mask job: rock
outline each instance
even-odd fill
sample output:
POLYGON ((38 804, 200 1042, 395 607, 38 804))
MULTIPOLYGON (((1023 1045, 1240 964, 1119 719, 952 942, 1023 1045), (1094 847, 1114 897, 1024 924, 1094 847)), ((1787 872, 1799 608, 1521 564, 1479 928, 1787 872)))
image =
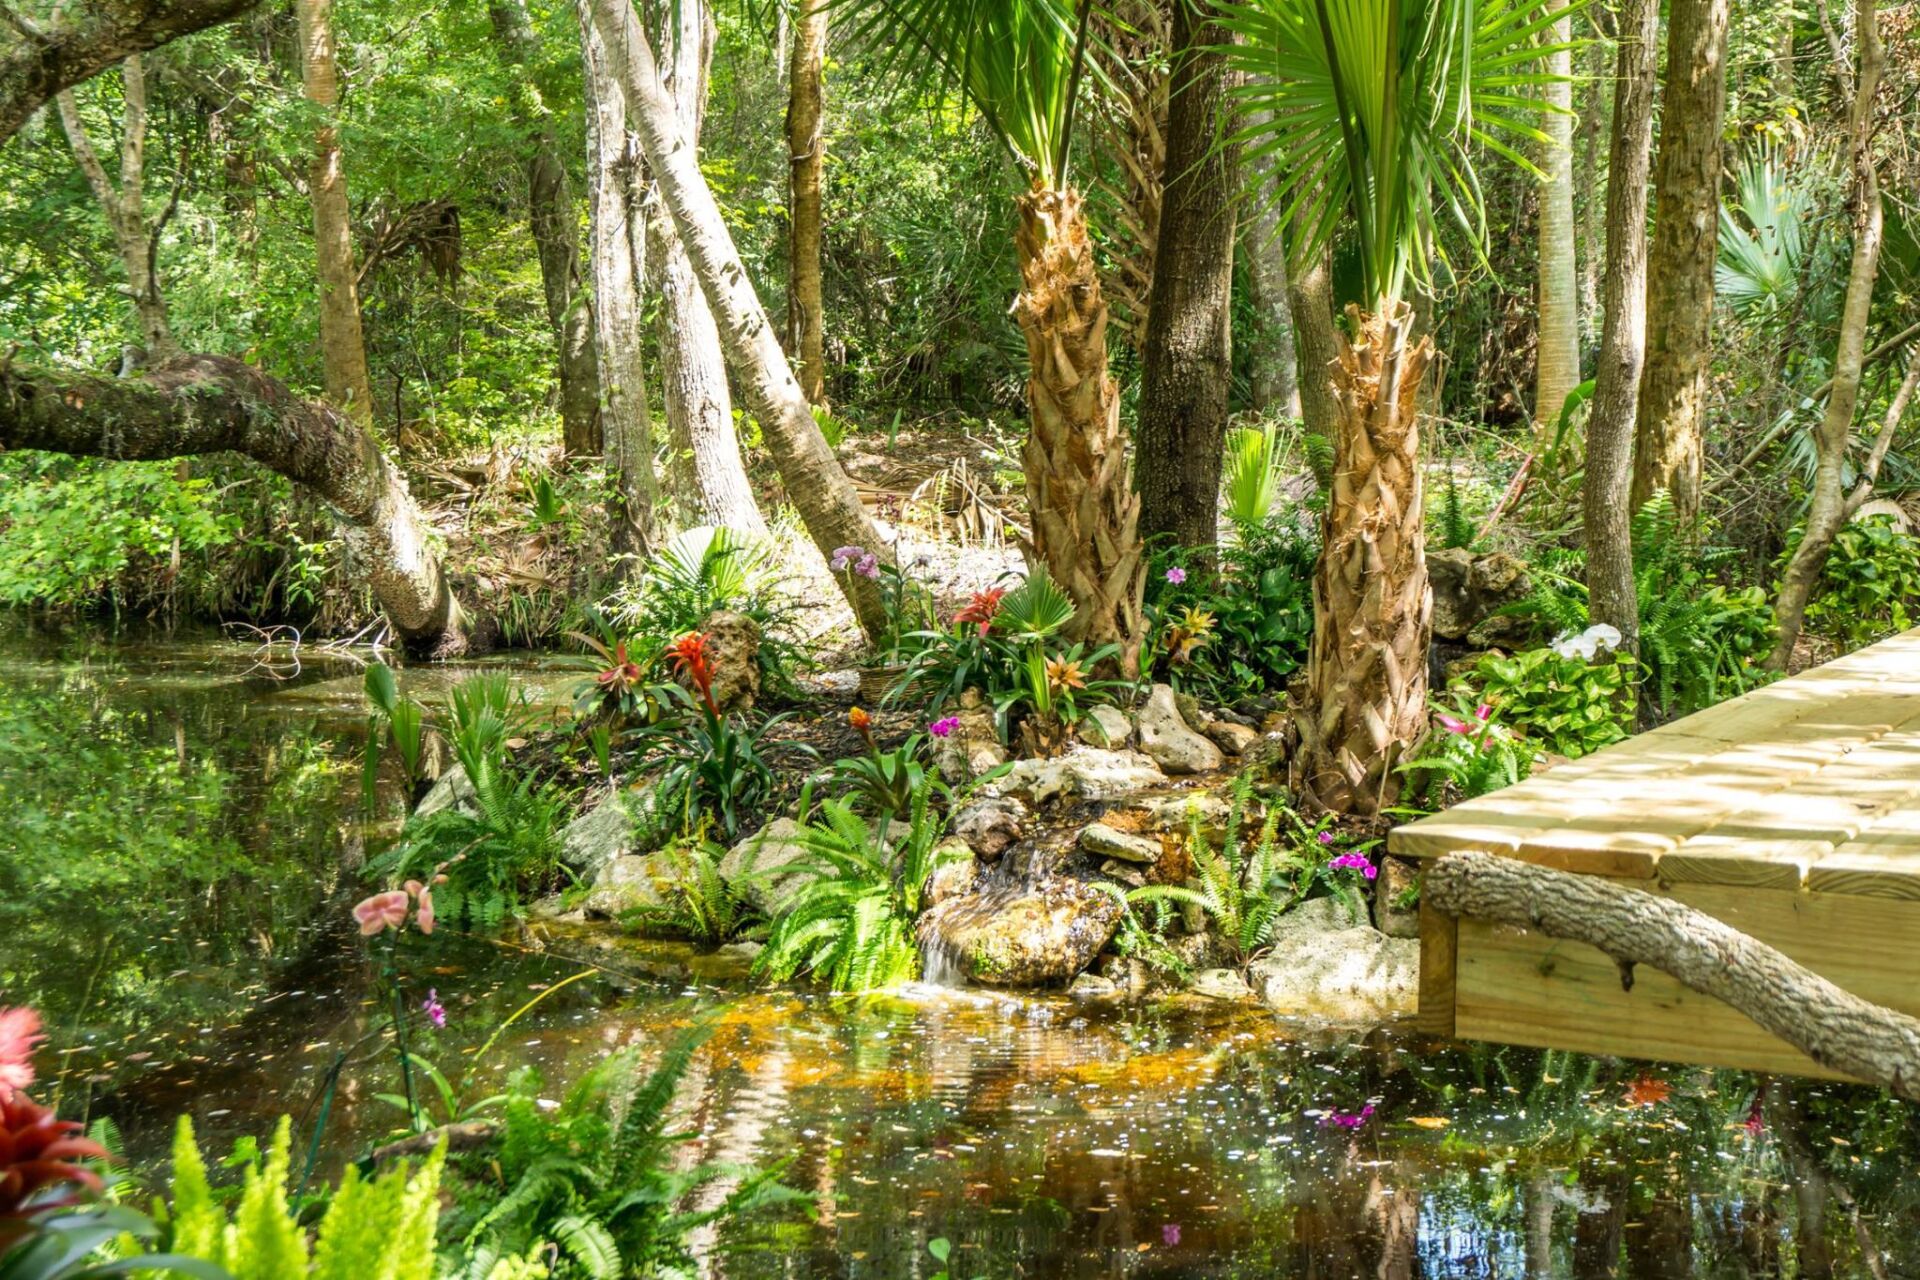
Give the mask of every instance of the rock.
POLYGON ((1175 691, 1173 696, 1175 709, 1182 721, 1189 727, 1199 731, 1204 731, 1205 726, 1213 717, 1202 707, 1195 696, 1185 691, 1175 691))
POLYGON ((981 796, 968 802, 952 814, 950 830, 968 843, 976 855, 986 861, 994 861, 1024 834, 1028 813, 1026 805, 1016 796, 981 796))
POLYGON ((751 940, 740 940, 720 946, 714 954, 744 961, 749 964, 756 960, 765 947, 764 943, 751 940))
POLYGON ((933 739, 933 760, 940 774, 950 785, 961 786, 1007 763, 1008 754, 1000 742, 991 709, 980 703, 977 696, 964 701, 956 714, 960 724, 947 737, 933 739))
POLYGON ((1279 1013, 1342 1021, 1368 1021, 1412 1013, 1417 1001, 1420 947, 1416 940, 1391 938, 1368 926, 1328 933, 1300 934, 1274 945, 1268 954, 1250 966, 1248 977, 1262 1000, 1279 1013))
MULTIPOLYGON (((1200 971, 1220 966, 1223 962, 1222 950, 1215 936, 1203 928, 1201 930, 1168 939, 1168 947, 1189 971, 1200 971)), ((1198 910, 1197 904, 1187 904, 1198 910)))
POLYGON ((655 859, 651 856, 620 854, 607 860, 598 871, 591 889, 581 905, 588 918, 610 919, 637 908, 665 905, 666 900, 662 885, 656 877, 655 859))
POLYGON ((1342 897, 1326 896, 1306 900, 1275 920, 1273 935, 1275 941, 1305 938, 1367 926, 1369 922, 1365 906, 1342 897))
POLYGON ((1211 968, 1197 972, 1188 988, 1195 994, 1214 999, 1234 1001, 1252 999, 1254 995, 1253 990, 1237 971, 1224 968, 1211 968))
POLYGON ((1442 640, 1461 641, 1483 625, 1492 621, 1494 630, 1508 635, 1525 626, 1517 619, 1492 617, 1501 609, 1526 597, 1533 590, 1524 562, 1506 552, 1493 552, 1477 557, 1465 549, 1451 548, 1429 552, 1427 562, 1433 598, 1432 621, 1434 635, 1442 640))
POLYGON ((800 839, 804 827, 793 819, 781 817, 769 822, 761 831, 736 843, 721 860, 719 875, 740 897, 770 918, 776 916, 806 882, 807 877, 797 871, 787 871, 790 865, 807 855, 800 839))
POLYGON ((1158 840, 1124 832, 1102 823, 1094 823, 1083 829, 1078 838, 1079 846, 1090 853, 1126 862, 1148 865, 1156 863, 1162 855, 1162 848, 1158 840))
POLYGON ((1068 996, 1076 1000, 1116 1000, 1122 993, 1119 984, 1109 978, 1101 977, 1091 973, 1082 973, 1074 979, 1067 992, 1068 996))
POLYGON ((635 829, 641 803, 633 793, 617 790, 595 808, 574 819, 562 832, 560 859, 583 882, 596 881, 603 866, 615 858, 640 852, 635 829))
POLYGON ((762 640, 761 627, 753 618, 722 608, 709 614, 699 628, 707 637, 714 655, 711 694, 722 713, 750 710, 760 690, 760 670, 756 657, 762 640))
POLYGON ((936 864, 923 890, 923 904, 929 908, 972 892, 979 874, 973 850, 965 841, 956 837, 948 837, 933 851, 936 864))
POLYGON ((1150 825, 1157 831, 1171 831, 1186 835, 1197 816, 1203 837, 1218 841, 1224 834, 1225 825, 1232 804, 1227 796, 1204 791, 1196 791, 1187 795, 1167 798, 1153 803, 1148 809, 1150 825))
POLYGON ((440 776, 415 808, 414 817, 423 818, 448 810, 469 816, 479 816, 478 796, 463 767, 456 763, 440 776))
POLYGON ((1226 754, 1237 757, 1245 755, 1259 740, 1261 735, 1253 728, 1222 719, 1213 719, 1203 726, 1202 733, 1226 754))
POLYGON ((1146 876, 1139 867, 1111 859, 1102 862, 1099 869, 1102 875, 1133 888, 1143 887, 1146 883, 1146 876))
POLYGON ((1388 855, 1381 864, 1381 872, 1374 885, 1375 893, 1374 910, 1376 927, 1391 937, 1402 938, 1416 938, 1420 935, 1417 896, 1409 906, 1401 903, 1419 883, 1417 865, 1404 859, 1388 855))
POLYGON ((1188 726, 1175 705, 1173 689, 1166 684, 1155 684, 1138 717, 1138 733, 1142 751, 1168 774, 1187 774, 1213 771, 1223 767, 1224 759, 1219 749, 1188 726))
POLYGON ((1110 943, 1124 912, 1114 895, 1081 882, 1062 877, 1022 891, 975 894, 943 903, 923 913, 918 927, 922 941, 931 941, 955 959, 963 976, 974 982, 997 987, 1032 987, 1065 983, 1079 973, 1110 943))
POLYGON ((1166 784, 1167 778, 1149 757, 1133 751, 1105 751, 1077 746, 1065 755, 1049 759, 1025 759, 1015 762, 1007 774, 988 785, 988 794, 1018 796, 1037 806, 1059 798, 1090 800, 1115 799, 1166 784))
POLYGON ((1133 724, 1124 711, 1114 705, 1100 704, 1092 707, 1084 715, 1076 727, 1076 736, 1087 745, 1100 749, 1117 750, 1125 748, 1132 738, 1133 724))

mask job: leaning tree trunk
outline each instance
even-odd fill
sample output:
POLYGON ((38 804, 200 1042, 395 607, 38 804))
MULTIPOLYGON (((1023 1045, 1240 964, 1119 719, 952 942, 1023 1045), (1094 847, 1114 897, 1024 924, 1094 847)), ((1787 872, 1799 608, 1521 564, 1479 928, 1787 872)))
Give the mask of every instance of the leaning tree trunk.
POLYGON ((1330 267, 1325 254, 1291 273, 1287 297, 1293 325, 1299 372, 1299 412, 1306 430, 1330 442, 1337 435, 1341 409, 1334 391, 1334 372, 1340 357, 1340 339, 1335 323, 1330 267))
POLYGON ((1315 623, 1308 672, 1308 701, 1298 717, 1303 753, 1302 781, 1311 795, 1331 812, 1377 814, 1396 799, 1403 753, 1425 728, 1431 595, 1424 555, 1423 494, 1417 419, 1419 390, 1434 350, 1429 337, 1412 342, 1413 312, 1404 302, 1390 314, 1367 315, 1350 305, 1347 312, 1355 342, 1342 337, 1331 383, 1339 406, 1331 485, 1322 519, 1323 549, 1314 580, 1315 623))
POLYGON ((1169 0, 1116 0, 1115 4, 1096 6, 1091 14, 1096 34, 1087 51, 1102 69, 1109 86, 1087 102, 1092 145, 1110 164, 1094 172, 1093 185, 1103 201, 1108 268, 1102 284, 1111 309, 1111 325, 1118 340, 1138 353, 1145 347, 1167 168, 1170 73, 1166 53, 1173 46, 1169 0))
MULTIPOLYGON (((718 206, 700 170, 694 148, 683 135, 675 105, 662 86, 650 46, 628 0, 588 0, 594 24, 612 57, 620 86, 652 172, 727 345, 728 354, 788 492, 808 532, 823 555, 842 545, 858 545, 885 556, 886 550, 857 493, 828 446, 748 276, 718 206)), ((877 584, 857 575, 840 574, 839 582, 869 638, 884 633, 888 620, 877 584)))
POLYGON ((436 656, 454 655, 466 649, 466 622, 427 540, 427 528, 401 477, 366 430, 334 406, 299 399, 281 383, 236 359, 187 354, 137 379, 0 365, 0 449, 32 449, 120 460, 158 460, 227 452, 239 453, 314 491, 335 509, 352 552, 363 562, 373 593, 410 649, 436 656))
MULTIPOLYGON (((537 249, 547 313, 556 346, 563 449, 569 457, 599 456, 603 450, 593 319, 580 268, 576 213, 568 173, 549 120, 531 103, 528 84, 516 82, 511 91, 519 125, 526 132, 529 227, 537 249)), ((540 61, 539 42, 523 0, 489 0, 488 12, 500 58, 509 74, 521 81, 531 80, 540 61)))
POLYGON ((1659 0, 1624 0, 1620 8, 1613 136, 1610 145, 1602 333, 1588 430, 1583 500, 1590 621, 1617 627, 1629 652, 1636 648, 1639 625, 1629 510, 1634 426, 1645 351, 1646 319, 1646 234, 1647 178, 1652 139, 1659 0))
POLYGON ((1803 534, 1785 570, 1775 608, 1777 642, 1768 664, 1772 670, 1785 672, 1803 626, 1806 608, 1836 536, 1848 517, 1848 500, 1844 490, 1847 452, 1860 393, 1866 334, 1883 238, 1883 209, 1873 148, 1875 99, 1885 61, 1874 0, 1858 0, 1855 38, 1860 52, 1850 119, 1852 178, 1853 245, 1831 389, 1815 439, 1817 454, 1816 474, 1803 534))
POLYGON ((1117 384, 1109 373, 1106 336, 1108 314, 1088 237, 1083 198, 1075 189, 1054 190, 1037 183, 1017 200, 1020 221, 1015 243, 1024 284, 1013 306, 1029 351, 1029 431, 1023 455, 1034 554, 1075 603, 1072 635, 1094 646, 1117 645, 1120 671, 1135 674, 1146 627, 1142 610, 1145 562, 1138 529, 1140 501, 1129 482, 1117 384))
POLYGON ((319 328, 327 396, 358 422, 371 424, 373 401, 361 323, 348 198, 341 151, 334 119, 339 97, 331 0, 297 0, 305 97, 319 110, 309 174, 309 189, 316 240, 316 260, 320 287, 319 328))
POLYGON ((1231 303, 1235 222, 1235 155, 1232 147, 1216 144, 1230 117, 1224 56, 1225 34, 1183 2, 1175 4, 1166 176, 1142 364, 1142 378, 1135 438, 1135 483, 1140 495, 1139 526, 1143 540, 1163 535, 1210 558, 1217 540, 1220 481, 1232 378, 1231 303))
POLYGON ((582 15, 583 62, 588 103, 589 186, 593 303, 605 462, 614 479, 611 544, 616 555, 642 555, 650 548, 656 492, 653 433, 646 387, 643 314, 645 233, 640 172, 643 165, 639 141, 627 125, 626 109, 605 47, 589 17, 582 15))
POLYGON ((822 275, 822 181, 825 145, 824 116, 824 68, 828 29, 827 0, 801 0, 795 15, 786 132, 790 166, 789 233, 789 348, 798 364, 796 371, 810 403, 826 405, 823 280, 822 275))
MULTIPOLYGON (((1551 432, 1568 396, 1580 382, 1579 292, 1575 245, 1571 50, 1562 48, 1546 56, 1546 72, 1561 78, 1543 88, 1546 109, 1541 124, 1547 138, 1540 160, 1545 177, 1539 192, 1537 290, 1537 336, 1534 418, 1537 427, 1551 432)), ((1571 40, 1571 18, 1564 13, 1543 36, 1551 43, 1564 44, 1571 40)))
POLYGON ((1703 458, 1703 429, 1708 389, 1721 173, 1721 137, 1726 95, 1728 0, 1673 0, 1669 7, 1668 54, 1663 93, 1647 309, 1649 328, 1636 431, 1630 506, 1637 510, 1655 491, 1669 491, 1682 525, 1690 525, 1700 510, 1703 458))
POLYGON ((1289 276, 1280 205, 1274 198, 1278 172, 1272 156, 1256 152, 1244 159, 1252 175, 1247 219, 1242 223, 1242 249, 1247 261, 1248 300, 1255 316, 1250 342, 1250 398, 1254 409, 1295 419, 1302 416, 1299 356, 1295 338, 1289 276))

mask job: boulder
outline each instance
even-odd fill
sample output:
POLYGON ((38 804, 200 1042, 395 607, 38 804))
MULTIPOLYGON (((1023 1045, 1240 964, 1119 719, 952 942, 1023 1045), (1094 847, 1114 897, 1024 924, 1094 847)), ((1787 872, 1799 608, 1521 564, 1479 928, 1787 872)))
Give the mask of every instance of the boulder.
POLYGON ((1223 719, 1212 719, 1202 727, 1202 733, 1227 755, 1237 757, 1245 755, 1260 739, 1260 733, 1254 728, 1223 719))
POLYGON ((653 856, 622 854, 609 858, 598 870, 591 889, 580 905, 587 918, 610 919, 640 907, 665 905, 666 900, 653 856))
POLYGON ((1340 1021, 1369 1022, 1413 1012, 1418 992, 1419 946, 1416 940, 1391 938, 1364 923, 1342 928, 1347 921, 1364 919, 1361 911, 1340 899, 1321 898, 1304 903, 1280 919, 1269 952, 1250 966, 1247 977, 1258 996, 1278 1013, 1340 1021))
POLYGON ((1127 714, 1115 705, 1102 704, 1094 706, 1085 713, 1076 727, 1076 736, 1087 745, 1100 749, 1117 750, 1125 748, 1131 740, 1134 727, 1127 714))
POLYGON ((1418 883, 1418 864, 1390 855, 1382 861, 1381 872, 1374 885, 1375 893, 1374 911, 1376 927, 1390 936, 1400 938, 1416 938, 1420 935, 1417 897, 1411 905, 1400 905, 1418 883))
POLYGON ((562 832, 560 859, 583 883, 596 881, 603 867, 615 858, 640 852, 636 829, 642 802, 633 792, 615 791, 593 809, 574 819, 562 832))
POLYGON ((1019 797, 1036 806, 1056 799, 1105 800, 1115 799, 1166 784, 1167 778, 1149 757, 1133 751, 1105 751, 1077 746, 1058 758, 1017 760, 1007 774, 989 784, 987 794, 1019 797))
POLYGON ((806 875, 787 868, 807 855, 801 839, 804 828, 793 819, 781 817, 769 822, 761 831, 737 842, 722 859, 718 873, 740 898, 771 918, 777 915, 806 882, 806 875))
POLYGON ((456 763, 442 773, 415 808, 414 817, 424 818, 439 812, 450 810, 468 816, 479 816, 479 807, 477 793, 463 767, 456 763))
POLYGON ((1067 993, 1070 998, 1083 1001, 1109 1001, 1118 999, 1122 993, 1119 984, 1112 979, 1089 973, 1081 973, 1072 982, 1067 993))
POLYGON ((924 886, 923 905, 929 907, 958 898, 972 891, 978 878, 979 869, 973 851, 965 841, 956 837, 947 837, 934 851, 936 865, 924 886))
POLYGON ((1195 973, 1188 989, 1195 994, 1214 999, 1234 1001, 1253 999, 1254 992, 1238 971, 1225 968, 1210 968, 1195 973))
POLYGON ((1189 831, 1195 818, 1199 819, 1201 832, 1204 838, 1217 841, 1223 837, 1231 803, 1227 796, 1205 791, 1196 791, 1187 795, 1170 797, 1155 802, 1149 806, 1149 821, 1154 830, 1178 832, 1183 835, 1189 831))
POLYGON ((714 673, 711 688, 713 699, 723 713, 749 710, 760 691, 760 670, 756 657, 762 640, 761 627, 753 618, 721 608, 709 614, 699 628, 707 637, 713 654, 714 673))
POLYGON ((1111 859, 1107 859, 1101 863, 1099 870, 1103 876, 1132 888, 1144 887, 1147 882, 1145 873, 1140 867, 1111 859))
POLYGON ((1494 617, 1497 611, 1526 597, 1533 589, 1524 561, 1502 551, 1478 556, 1458 547, 1429 552, 1427 563, 1433 599, 1432 622, 1434 636, 1445 641, 1463 641, 1485 623, 1501 634, 1509 634, 1520 620, 1494 617))
POLYGON ((977 797, 953 812, 949 829, 968 844, 979 858, 989 862, 997 860, 1005 850, 1024 835, 1028 814, 1027 806, 1015 795, 977 797))
POLYGON ((956 960, 962 976, 979 984, 1000 987, 1034 987, 1066 983, 1079 973, 1111 942, 1124 912, 1114 895, 1078 881, 1061 878, 1022 890, 975 894, 941 903, 922 914, 918 928, 923 942, 931 942, 956 960))
POLYGON ((991 709, 981 703, 976 692, 971 690, 955 713, 960 723, 947 737, 933 739, 933 760, 941 776, 952 786, 960 786, 994 770, 1008 761, 1008 754, 999 739, 991 709))
POLYGON ((1078 838, 1078 845, 1090 854, 1148 866, 1156 863, 1163 853, 1159 840, 1121 831, 1104 823, 1094 823, 1083 829, 1078 838))
POLYGON ((1189 727, 1177 708, 1172 687, 1156 683, 1138 717, 1138 732, 1141 750, 1168 774, 1188 774, 1214 771, 1224 766, 1224 758, 1219 748, 1189 727))

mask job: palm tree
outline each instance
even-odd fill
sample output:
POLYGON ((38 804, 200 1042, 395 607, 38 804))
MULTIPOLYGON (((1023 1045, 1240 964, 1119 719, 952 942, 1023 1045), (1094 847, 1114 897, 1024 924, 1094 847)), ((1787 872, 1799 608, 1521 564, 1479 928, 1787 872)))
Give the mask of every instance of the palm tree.
POLYGON ((1424 557, 1417 398, 1434 350, 1429 336, 1415 338, 1412 308, 1402 299, 1410 280, 1427 282, 1443 221, 1456 223, 1477 254, 1486 236, 1473 154, 1488 151, 1532 169, 1516 146, 1546 138, 1528 119, 1542 107, 1536 88, 1552 79, 1535 65, 1551 49, 1556 0, 1228 0, 1222 21, 1239 38, 1229 55, 1246 76, 1237 92, 1244 107, 1262 114, 1239 134, 1249 158, 1270 157, 1281 176, 1270 195, 1280 206, 1294 261, 1304 268, 1323 254, 1341 228, 1352 237, 1369 307, 1347 306, 1347 327, 1330 373, 1336 402, 1333 477, 1322 521, 1324 547, 1315 578, 1316 622, 1308 672, 1309 701, 1300 718, 1303 784, 1320 803, 1336 811, 1377 812, 1395 798, 1398 756, 1425 728, 1431 597, 1424 557))
POLYGON ((1125 673, 1134 673, 1143 636, 1144 559, 1138 532, 1139 501, 1129 481, 1117 388, 1107 364, 1108 309, 1096 270, 1082 193, 1068 180, 1075 103, 1083 78, 1099 78, 1087 59, 1090 0, 1075 9, 1070 0, 849 0, 854 38, 872 47, 885 47, 895 68, 912 73, 930 66, 972 106, 1031 182, 1018 199, 1015 239, 1022 286, 1013 308, 1029 353, 1029 432, 1023 456, 1032 529, 1031 550, 1076 605, 1073 634, 1093 645, 1116 644, 1125 673))

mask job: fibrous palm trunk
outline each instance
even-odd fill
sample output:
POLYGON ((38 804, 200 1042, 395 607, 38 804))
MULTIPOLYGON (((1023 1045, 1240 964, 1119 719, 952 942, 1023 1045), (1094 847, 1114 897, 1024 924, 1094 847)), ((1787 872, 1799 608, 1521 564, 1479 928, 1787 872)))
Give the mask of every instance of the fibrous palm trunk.
POLYGON ((826 404, 823 282, 822 277, 822 178, 824 166, 824 68, 828 29, 827 0, 802 0, 795 15, 786 130, 790 165, 790 219, 789 346, 797 363, 796 372, 809 401, 817 406, 826 404))
POLYGON ((1376 814, 1395 800, 1401 755, 1425 728, 1431 597, 1424 555, 1423 492, 1417 424, 1418 393, 1433 352, 1430 338, 1412 341, 1412 308, 1397 303, 1389 313, 1369 315, 1348 307, 1352 341, 1342 338, 1330 378, 1338 409, 1331 485, 1322 519, 1323 549, 1314 582, 1315 624, 1308 671, 1309 698, 1298 719, 1303 753, 1300 782, 1319 803, 1331 811, 1376 814))
POLYGON ((1128 480, 1125 437, 1119 421, 1119 393, 1108 367, 1106 306, 1088 238, 1083 197, 1073 188, 1056 190, 1037 183, 1017 200, 1019 221, 1016 244, 1023 285, 1014 307, 1029 353, 1029 431, 1023 454, 1034 554, 1072 599, 1076 610, 1071 633, 1091 645, 1117 644, 1121 671, 1135 673, 1145 627, 1143 615, 1144 557, 1138 532, 1139 500, 1128 480))

